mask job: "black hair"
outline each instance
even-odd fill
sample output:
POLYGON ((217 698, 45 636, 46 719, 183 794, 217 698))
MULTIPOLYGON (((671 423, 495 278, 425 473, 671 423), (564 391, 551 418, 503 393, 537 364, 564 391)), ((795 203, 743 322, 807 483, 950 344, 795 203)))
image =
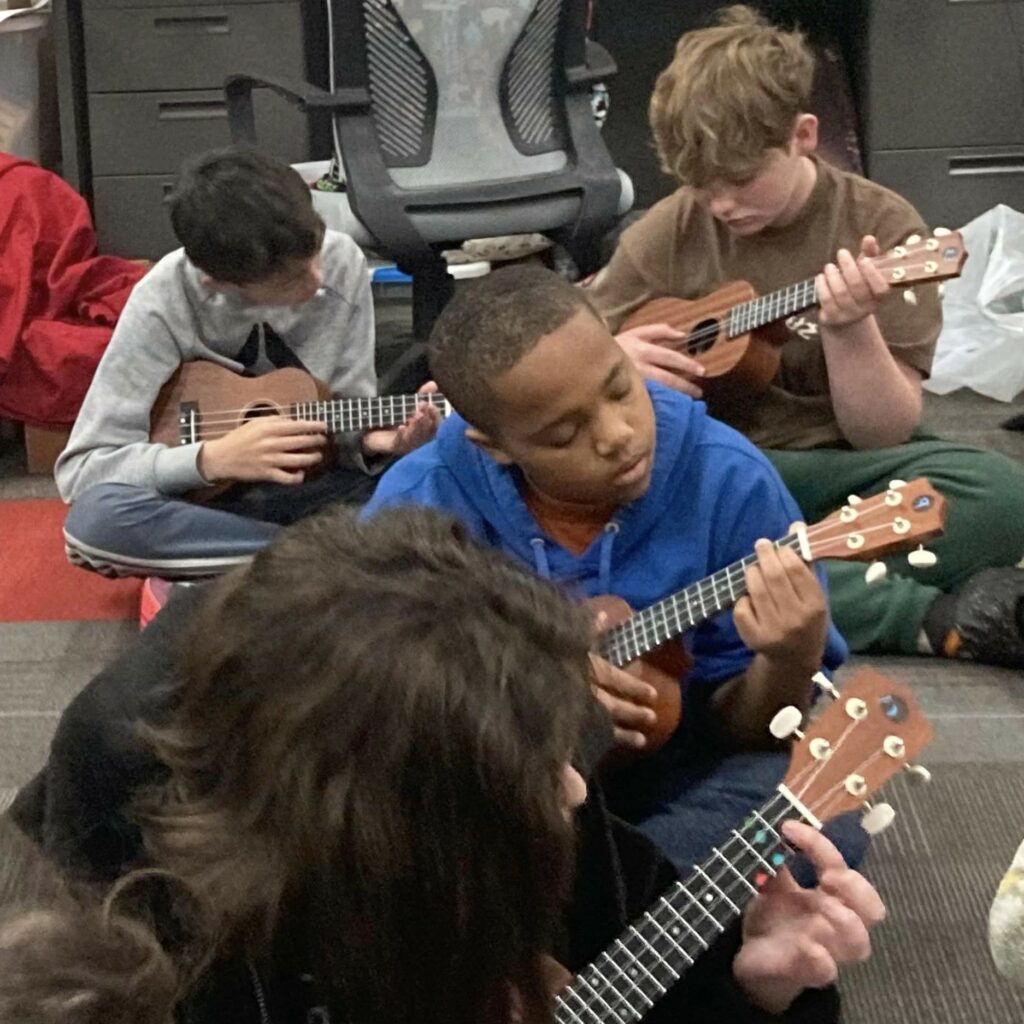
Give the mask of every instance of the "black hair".
POLYGON ((490 382, 517 364, 546 335, 560 328, 581 309, 599 317, 583 291, 537 263, 503 268, 470 283, 458 293, 440 315, 430 336, 429 355, 432 374, 445 396, 468 421, 480 429, 494 434, 494 395, 490 382))
POLYGON ((183 164, 169 202, 173 230, 191 262, 215 281, 237 284, 248 284, 264 280, 294 261, 311 259, 320 250, 325 226, 313 208, 310 190, 297 171, 249 147, 234 146, 197 155, 183 164))

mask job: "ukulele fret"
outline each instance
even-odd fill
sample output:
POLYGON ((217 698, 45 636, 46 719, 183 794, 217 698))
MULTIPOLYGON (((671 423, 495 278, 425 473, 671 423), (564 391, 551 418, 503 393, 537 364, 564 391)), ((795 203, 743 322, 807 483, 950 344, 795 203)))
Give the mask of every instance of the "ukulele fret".
MULTIPOLYGON (((599 642, 599 653, 614 665, 621 667, 657 648, 673 637, 699 625, 730 607, 746 593, 745 572, 758 561, 756 555, 749 555, 727 567, 652 605, 604 633, 599 642)), ((800 552, 799 535, 791 534, 775 542, 775 548, 789 547, 800 552)))
POLYGON ((573 995, 582 1008, 583 1012, 599 1024, 604 1024, 601 1017, 596 1013, 576 990, 576 983, 563 989, 564 994, 560 994, 556 1001, 569 1015, 569 1019, 577 1024, 585 1024, 586 1018, 580 1016, 565 1000, 565 995, 573 995))

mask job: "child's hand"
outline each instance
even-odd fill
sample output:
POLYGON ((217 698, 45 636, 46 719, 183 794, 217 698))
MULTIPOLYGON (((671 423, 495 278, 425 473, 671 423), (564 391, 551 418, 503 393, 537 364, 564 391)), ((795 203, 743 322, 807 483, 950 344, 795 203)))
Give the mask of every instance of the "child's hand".
POLYGON ((790 821, 781 827, 786 838, 812 861, 820 883, 816 889, 801 889, 786 868, 765 883, 759 896, 750 904, 744 922, 743 943, 733 962, 733 975, 752 1003, 772 1014, 782 1014, 805 988, 820 988, 835 982, 841 965, 866 960, 870 953, 869 931, 885 919, 885 907, 875 889, 863 876, 847 867, 838 851, 827 838, 806 824, 790 821))
MULTIPOLYGON (((363 451, 368 455, 400 456, 408 453, 428 442, 434 437, 440 423, 440 412, 433 406, 423 402, 406 423, 397 428, 367 431, 362 438, 363 451)), ((419 389, 418 394, 436 393, 438 388, 435 382, 429 381, 419 389)))
POLYGON ((871 259, 879 255, 877 240, 872 236, 866 236, 862 241, 860 255, 856 258, 846 249, 840 249, 835 264, 830 264, 816 278, 816 290, 820 307, 819 324, 835 328, 854 324, 875 313, 879 303, 891 288, 871 259))
POLYGON ((738 601, 733 612, 736 629, 744 643, 752 650, 774 660, 793 664, 795 668, 806 669, 808 676, 818 669, 824 650, 827 628, 827 609, 823 591, 812 571, 796 552, 788 547, 776 548, 771 541, 762 538, 755 545, 758 562, 746 571, 747 595, 738 601))
POLYGON ((266 481, 292 485, 303 482, 306 471, 322 462, 322 449, 326 443, 326 425, 320 422, 297 420, 275 415, 255 418, 217 439, 204 442, 200 449, 197 464, 200 473, 209 483, 266 481))
POLYGON ((616 335, 616 340, 643 376, 697 399, 702 398, 703 390, 693 381, 704 376, 705 368, 697 361, 681 353, 656 343, 661 340, 676 340, 685 336, 667 324, 659 323, 640 326, 616 335))
POLYGON ((634 749, 642 749, 646 743, 646 736, 639 730, 645 725, 653 725, 657 715, 651 706, 657 697, 657 692, 653 686, 602 659, 592 653, 590 657, 594 675, 594 694, 611 716, 614 724, 614 737, 618 745, 634 749))

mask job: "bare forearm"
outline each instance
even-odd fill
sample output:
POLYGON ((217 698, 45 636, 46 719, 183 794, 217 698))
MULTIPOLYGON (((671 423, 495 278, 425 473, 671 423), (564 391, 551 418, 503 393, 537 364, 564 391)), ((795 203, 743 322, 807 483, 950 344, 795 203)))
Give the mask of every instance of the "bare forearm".
POLYGON ((915 385, 890 351, 872 315, 855 323, 842 326, 821 325, 821 332, 834 410, 841 430, 851 445, 859 449, 879 448, 902 443, 909 438, 920 420, 922 404, 920 385, 915 385))
POLYGON ((775 714, 784 706, 794 705, 805 711, 808 706, 811 694, 811 675, 820 668, 817 659, 812 663, 800 658, 786 661, 758 653, 745 673, 730 680, 720 687, 714 698, 714 705, 725 727, 734 738, 747 747, 770 747, 772 740, 768 727, 775 714))

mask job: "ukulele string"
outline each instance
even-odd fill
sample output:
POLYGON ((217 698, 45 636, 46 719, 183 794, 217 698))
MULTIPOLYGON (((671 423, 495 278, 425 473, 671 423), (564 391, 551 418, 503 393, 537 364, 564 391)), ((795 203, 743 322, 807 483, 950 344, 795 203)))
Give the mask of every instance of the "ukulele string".
MULTIPOLYGON (((783 307, 779 313, 757 325, 752 325, 737 333, 746 333, 817 304, 815 279, 813 278, 740 304, 726 311, 726 319, 730 319, 736 313, 759 302, 764 304, 770 309, 774 303, 783 307), (798 306, 788 308, 793 302, 800 302, 798 306), (793 295, 787 295, 791 290, 793 295)), ((690 354, 696 353, 705 346, 705 342, 718 336, 721 329, 719 319, 714 325, 698 329, 687 335, 684 344, 675 348, 690 354)), ((904 258, 880 256, 873 261, 880 271, 886 271, 897 265, 908 268, 908 279, 915 270, 919 273, 923 270, 923 264, 916 266, 904 258)), ((893 283, 897 285, 919 283, 914 279, 893 283)), ((930 280, 942 280, 938 275, 931 275, 930 280)))
MULTIPOLYGON (((725 609, 714 603, 728 591, 731 597, 736 590, 744 585, 746 570, 756 562, 755 556, 747 556, 741 560, 696 583, 676 594, 657 602, 644 611, 627 619, 604 633, 601 648, 609 653, 626 655, 630 641, 642 646, 649 640, 647 619, 660 616, 665 624, 669 626, 669 609, 678 629, 690 628, 705 619, 693 619, 688 623, 683 621, 679 612, 680 601, 684 602, 689 612, 694 602, 706 613, 709 598, 713 615, 725 609)), ((852 530, 848 523, 824 522, 805 530, 808 543, 821 544, 854 534, 863 536, 883 530, 892 530, 892 522, 852 530), (831 531, 836 531, 832 536, 822 537, 831 531)), ((785 546, 795 550, 799 550, 799 536, 792 534, 775 542, 776 549, 785 546)), ((876 503, 864 502, 859 515, 863 516, 886 506, 883 494, 876 503)))
MULTIPOLYGON (((350 403, 353 408, 363 404, 376 403, 383 405, 414 405, 428 404, 443 408, 446 400, 436 392, 429 392, 422 395, 371 396, 364 398, 349 398, 302 401, 274 407, 289 411, 301 406, 316 407, 346 406, 350 403)), ((253 406, 232 409, 201 410, 195 414, 200 425, 216 425, 220 423, 235 422, 242 416, 254 410, 253 406)), ((269 402, 266 407, 272 407, 269 402)))

